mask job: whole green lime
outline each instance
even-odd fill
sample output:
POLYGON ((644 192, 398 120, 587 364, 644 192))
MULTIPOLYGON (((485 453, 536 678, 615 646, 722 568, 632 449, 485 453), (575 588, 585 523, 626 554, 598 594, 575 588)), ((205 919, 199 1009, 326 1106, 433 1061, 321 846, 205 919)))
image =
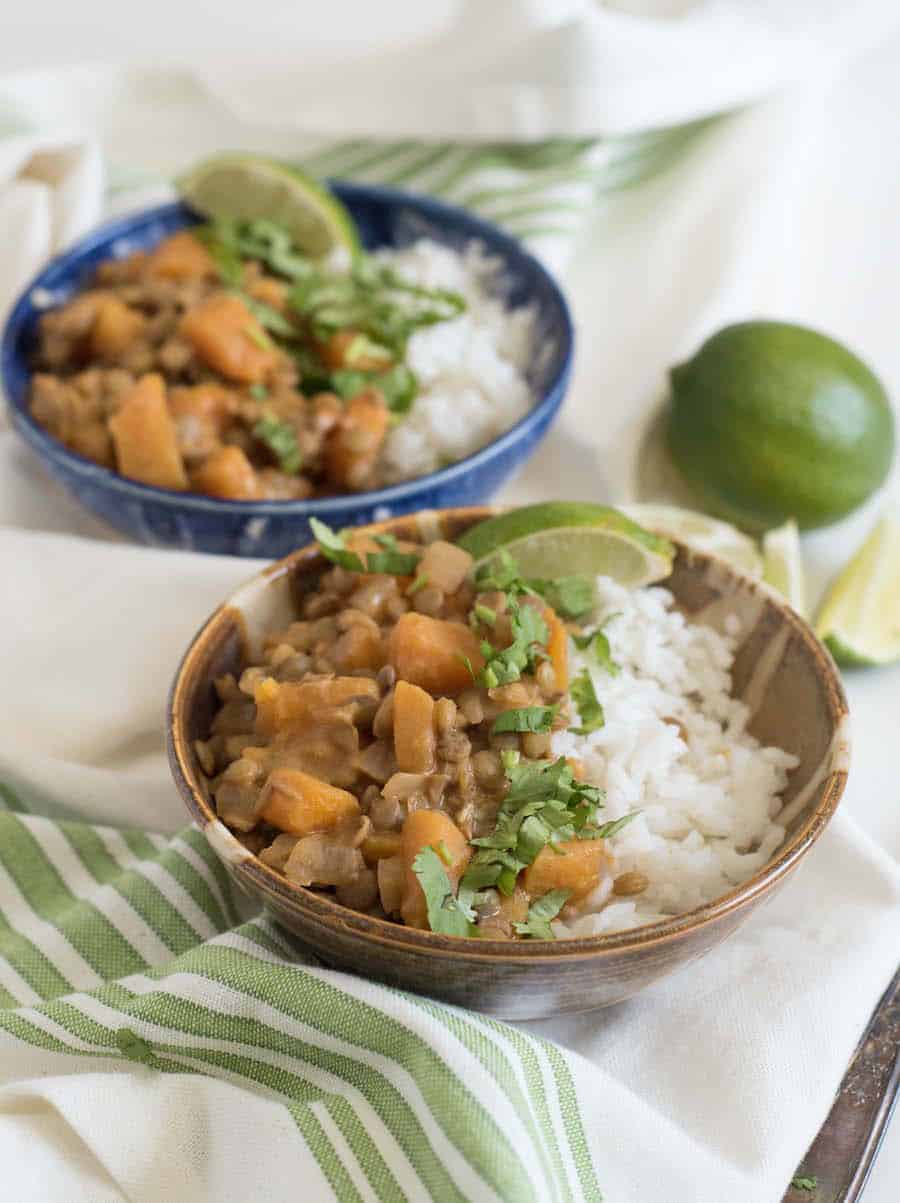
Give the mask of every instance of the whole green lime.
POLYGON ((675 465, 709 509, 751 531, 764 530, 794 518, 801 528, 819 527, 840 519, 868 498, 887 477, 894 451, 894 419, 886 393, 873 372, 845 346, 820 333, 797 325, 768 321, 751 321, 726 327, 708 339, 690 360, 672 369, 668 443, 675 465))

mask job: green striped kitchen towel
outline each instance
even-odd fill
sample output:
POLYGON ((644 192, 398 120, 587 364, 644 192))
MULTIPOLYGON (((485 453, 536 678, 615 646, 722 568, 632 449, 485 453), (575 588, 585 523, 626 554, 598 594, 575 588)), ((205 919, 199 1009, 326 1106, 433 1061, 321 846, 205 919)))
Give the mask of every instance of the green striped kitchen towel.
MULTIPOLYGON (((139 1097, 198 1074, 230 1095, 225 1123, 240 1129, 240 1116, 266 1100, 272 1118, 255 1128, 245 1156, 253 1161, 260 1194, 226 1193, 228 1199, 287 1197, 262 1186, 274 1166, 293 1165, 297 1203, 421 1200, 526 1203, 595 1201, 601 1198, 567 1053, 507 1025, 322 968, 304 959, 283 931, 262 916, 242 921, 226 873, 198 831, 188 827, 173 838, 27 814, 15 792, 4 786, 0 828, 0 1062, 20 1090, 23 1077, 66 1081, 66 1115, 75 1129, 86 1123, 100 1074, 105 1098, 126 1073, 139 1097)), ((202 1112, 172 1116, 172 1127, 160 1131, 149 1107, 144 1120, 148 1132, 128 1130, 137 1164, 184 1157, 182 1126, 214 1150, 217 1106, 206 1101, 202 1112)), ((132 1194, 79 1193, 83 1173, 74 1160, 67 1168, 66 1200, 133 1198, 132 1194)), ((147 1198, 176 1199, 156 1184, 147 1198)), ((178 1200, 198 1197, 185 1187, 178 1200)))
MULTIPOLYGON (((577 236, 602 196, 647 180, 678 159, 716 118, 708 118, 672 127, 631 135, 577 139, 565 138, 525 143, 484 143, 354 140, 306 142, 288 156, 294 164, 317 178, 336 178, 399 187, 427 194, 464 207, 501 226, 524 241, 552 267, 562 268, 570 257, 577 236)), ((110 168, 110 203, 116 211, 142 201, 147 190, 167 186, 168 178, 115 161, 110 168)))

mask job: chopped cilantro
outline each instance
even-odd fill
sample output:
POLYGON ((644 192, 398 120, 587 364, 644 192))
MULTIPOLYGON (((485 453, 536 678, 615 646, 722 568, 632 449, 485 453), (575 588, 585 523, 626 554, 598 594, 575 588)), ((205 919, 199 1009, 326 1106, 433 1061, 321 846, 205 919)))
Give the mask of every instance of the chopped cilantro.
POLYGON ((544 847, 577 838, 596 838, 595 819, 603 795, 598 788, 576 780, 572 770, 563 757, 554 762, 536 761, 521 761, 515 753, 505 754, 503 760, 509 787, 499 809, 494 832, 470 841, 477 849, 461 881, 460 896, 467 900, 477 890, 493 885, 504 894, 512 894, 519 872, 531 864, 544 847))
POLYGON ((414 574, 421 557, 413 553, 401 552, 398 548, 396 538, 392 535, 374 535, 374 540, 382 550, 368 553, 366 559, 367 572, 406 576, 414 574))
POLYGON ((570 694, 577 708, 582 726, 570 728, 572 732, 583 735, 588 734, 603 727, 605 722, 603 708, 597 697, 593 681, 587 669, 582 669, 570 684, 570 694))
POLYGON ((335 393, 344 400, 350 400, 370 385, 370 378, 367 374, 357 370, 337 369, 331 375, 331 384, 335 393))
POLYGON ((533 592, 520 575, 517 563, 506 549, 501 549, 493 558, 480 566, 475 573, 475 586, 477 592, 498 591, 515 595, 533 592))
POLYGON ((571 895, 571 890, 563 888, 550 891, 531 903, 525 922, 514 922, 514 927, 518 934, 532 938, 553 939, 554 935, 549 921, 556 917, 571 895))
POLYGON ((254 325, 248 325, 244 327, 244 333, 255 345, 264 350, 272 350, 274 345, 264 330, 254 325))
POLYGON ((606 823, 597 828, 594 834, 594 838, 603 839, 608 839, 615 835, 633 820, 641 812, 637 811, 633 811, 618 819, 606 823))
POLYGON ((583 650, 591 648, 599 665, 611 676, 617 675, 620 671, 620 666, 612 657, 611 650, 608 638, 602 629, 598 629, 586 635, 572 635, 573 641, 578 649, 583 650))
POLYGON ((293 427, 287 423, 279 421, 270 415, 263 415, 253 427, 253 435, 270 449, 277 459, 282 472, 292 475, 298 474, 302 465, 302 459, 293 427))
POLYGON ((477 621, 476 624, 481 623, 486 625, 492 627, 496 624, 497 616, 496 611, 485 605, 476 602, 472 612, 477 621))
POLYGON ((364 566, 360 556, 354 551, 346 547, 345 540, 343 533, 332 530, 327 524, 312 516, 309 521, 312 532, 321 551, 325 558, 349 571, 360 572, 364 571, 364 566))
POLYGON ((818 1186, 818 1180, 816 1176, 804 1176, 796 1176, 791 1182, 791 1186, 798 1191, 807 1192, 812 1192, 816 1190, 818 1186))
POLYGON ((257 400, 263 400, 267 398, 269 394, 266 386, 260 383, 253 383, 249 389, 250 395, 257 400))
POLYGON ((431 846, 422 849, 412 862, 412 869, 419 881, 426 901, 429 925, 432 931, 451 935, 468 936, 473 934, 473 925, 457 902, 444 864, 438 852, 431 846))
POLYGON ((396 538, 389 534, 373 536, 381 551, 367 553, 364 561, 360 555, 346 546, 344 533, 334 531, 318 518, 310 518, 310 527, 323 555, 334 563, 350 571, 357 572, 383 573, 393 575, 412 575, 420 561, 420 557, 414 554, 402 552, 398 549, 396 538))
MULTIPOLYGON (((428 584, 428 577, 427 573, 422 573, 416 577, 412 583, 407 589, 406 593, 407 597, 414 595, 428 584)), ((470 672, 474 675, 470 661, 468 664, 470 672)))
POLYGON ((296 337, 297 331, 290 321, 275 308, 256 299, 239 289, 234 289, 232 293, 239 298, 264 329, 287 338, 296 337))
POLYGON ((508 594, 507 611, 510 617, 512 641, 506 648, 496 649, 487 641, 482 642, 481 649, 485 664, 478 677, 480 683, 489 688, 518 681, 524 671, 533 669, 537 656, 537 647, 545 647, 549 638, 549 631, 543 616, 533 605, 520 605, 508 594))
POLYGON ((511 710, 501 713, 495 720, 492 727, 492 734, 498 734, 508 732, 520 732, 543 733, 550 731, 552 722, 558 710, 558 706, 530 706, 511 710))
POLYGON ((418 391, 418 381, 414 373, 404 363, 398 363, 386 371, 378 373, 367 373, 359 370, 339 369, 331 373, 331 387, 343 400, 349 400, 367 388, 372 387, 380 391, 389 410, 396 415, 408 412, 418 391))
POLYGON ((537 579, 530 579, 526 582, 535 592, 539 593, 558 614, 565 618, 578 619, 592 610, 595 604, 595 589, 593 581, 590 577, 582 575, 572 575, 557 578, 553 580, 537 579))

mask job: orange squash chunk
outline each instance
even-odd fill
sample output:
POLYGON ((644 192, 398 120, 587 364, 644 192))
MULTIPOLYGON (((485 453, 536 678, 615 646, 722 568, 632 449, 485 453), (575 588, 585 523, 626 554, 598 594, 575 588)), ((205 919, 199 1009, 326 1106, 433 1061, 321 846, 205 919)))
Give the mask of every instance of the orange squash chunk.
POLYGON ((158 374, 148 374, 139 379, 132 390, 124 397, 119 409, 108 422, 114 445, 118 470, 123 475, 150 485, 177 490, 187 489, 187 477, 177 443, 175 427, 167 407, 163 379, 158 374))
POLYGON ((191 481, 193 490, 211 496, 225 499, 252 500, 259 496, 257 473, 242 449, 232 444, 218 449, 192 472, 191 481))
POLYGON ((420 851, 429 846, 435 848, 441 843, 449 858, 449 864, 445 863, 446 873, 454 890, 469 861, 472 850, 465 837, 452 820, 442 811, 419 809, 413 811, 407 816, 401 834, 404 871, 404 890, 400 911, 405 924, 420 928, 428 928, 426 900, 417 877, 412 868, 413 862, 420 851))
POLYGON ((99 302, 89 338, 89 350, 92 355, 104 359, 114 359, 131 344, 145 325, 145 317, 114 296, 107 296, 99 302))
POLYGON ((393 697, 393 726, 395 753, 399 770, 412 773, 427 773, 433 771, 435 764, 434 699, 421 688, 404 680, 398 680, 393 697))
POLYGON ((278 767, 272 771, 264 788, 260 817, 283 832, 300 837, 332 829, 342 822, 359 814, 358 801, 352 793, 329 784, 298 770, 278 767))
POLYGON ((285 310, 288 287, 286 283, 273 277, 263 276, 254 282, 247 290, 253 298, 279 311, 285 310))
POLYGON ((564 625, 554 610, 550 607, 546 607, 543 612, 543 617, 548 627, 549 635, 547 651, 555 673, 557 690, 562 693, 566 692, 568 688, 568 635, 564 625))
POLYGON ((225 293, 216 293, 186 314, 182 321, 181 332, 191 344, 199 357, 210 367, 229 379, 248 384, 262 382, 271 370, 277 359, 277 353, 258 321, 240 299, 225 293))
POLYGON ((147 274, 157 278, 178 281, 182 281, 194 278, 210 278, 218 275, 215 263, 205 246, 190 231, 184 230, 172 235, 159 244, 146 258, 145 267, 147 274))
POLYGON ((208 382, 197 385, 176 387, 169 390, 168 401, 170 412, 176 417, 190 416, 209 422, 219 430, 226 424, 234 405, 235 397, 227 388, 213 382, 208 382))
POLYGON ((255 688, 254 697, 257 708, 255 727, 260 734, 270 735, 287 726, 312 722, 325 711, 340 708, 356 700, 365 699, 376 701, 381 697, 378 686, 372 678, 354 677, 336 677, 331 679, 295 682, 279 682, 267 677, 255 688))
POLYGON ((436 619, 413 611, 403 614, 390 633, 388 644, 388 659, 396 671, 398 678, 416 685, 434 695, 452 695, 472 685, 472 676, 466 663, 465 657, 476 674, 483 666, 484 660, 481 654, 478 638, 470 628, 462 623, 436 619))
POLYGON ((570 901, 577 901, 587 896, 597 885, 604 874, 610 871, 612 860, 605 840, 571 840, 558 843, 556 852, 548 846, 542 849, 532 864, 525 869, 522 880, 525 889, 532 898, 537 898, 551 890, 565 888, 571 891, 570 901))
POLYGON ((330 432, 326 441, 324 455, 326 473, 331 483, 350 489, 362 488, 376 460, 390 424, 390 414, 380 394, 373 388, 360 393, 349 401, 342 416, 330 432))

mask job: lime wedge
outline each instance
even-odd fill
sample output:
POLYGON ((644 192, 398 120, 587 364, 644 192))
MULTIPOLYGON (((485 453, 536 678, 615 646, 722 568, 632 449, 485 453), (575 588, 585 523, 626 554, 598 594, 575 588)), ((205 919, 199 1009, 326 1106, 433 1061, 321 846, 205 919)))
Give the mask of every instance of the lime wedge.
POLYGON ((798 526, 793 519, 770 531, 763 536, 764 579, 777 590, 802 617, 806 615, 805 583, 798 526))
POLYGON ((670 538, 676 539, 699 551, 723 559, 745 574, 757 578, 762 575, 763 563, 755 540, 729 523, 712 518, 701 512, 670 505, 644 503, 622 506, 626 514, 644 527, 670 538))
POLYGON ((666 578, 671 572, 674 549, 668 540, 645 530, 617 510, 589 503, 565 502, 547 502, 507 511, 474 526, 461 537, 459 544, 473 555, 476 565, 488 561, 503 548, 515 559, 523 576, 550 579, 578 574, 609 576, 628 587, 639 587, 666 578))
POLYGON ((354 255, 360 248, 359 238, 353 221, 343 204, 316 181, 298 170, 274 160, 246 154, 228 154, 203 161, 178 180, 180 195, 193 207, 208 217, 245 220, 268 219, 288 229, 296 246, 304 253, 314 258, 325 256, 337 246, 343 246, 354 255))
POLYGON ((864 544, 839 575, 830 588, 816 620, 815 630, 840 664, 868 666, 888 664, 900 660, 900 519, 891 514, 881 519, 864 544))

